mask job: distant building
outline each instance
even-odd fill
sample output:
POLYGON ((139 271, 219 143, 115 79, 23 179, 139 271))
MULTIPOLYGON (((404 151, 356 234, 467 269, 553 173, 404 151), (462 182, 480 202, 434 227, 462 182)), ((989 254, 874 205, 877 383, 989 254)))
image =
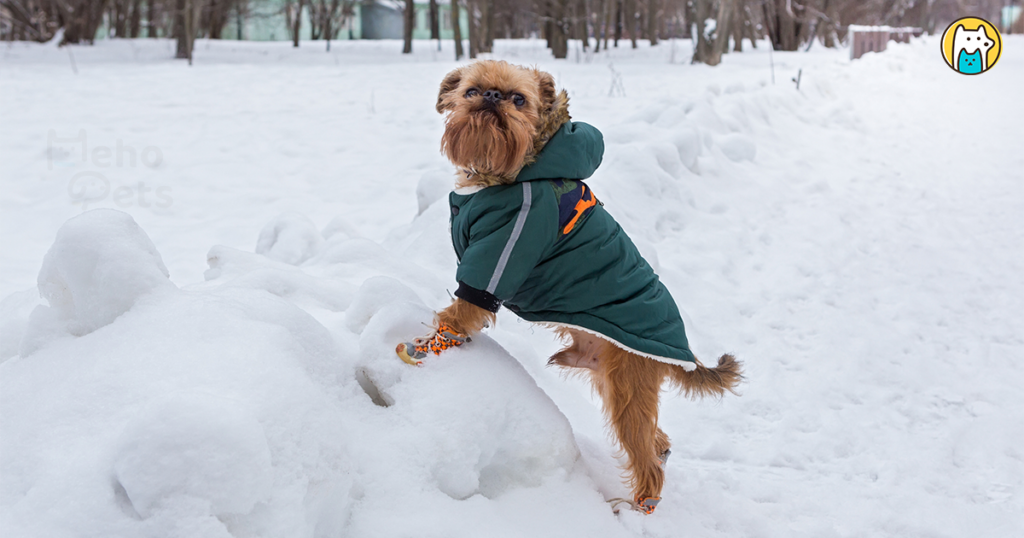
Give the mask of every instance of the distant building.
MULTIPOLYGON (((227 40, 270 41, 290 41, 292 37, 285 12, 298 4, 295 0, 247 0, 245 14, 233 13, 221 33, 221 38, 227 40)), ((352 15, 344 20, 331 40, 368 39, 403 39, 405 1, 401 0, 361 0, 352 5, 352 15)), ((429 2, 419 0, 414 4, 416 13, 413 39, 430 39, 429 12, 429 2)), ((454 35, 451 19, 450 0, 438 0, 440 39, 452 39, 454 35)), ((311 0, 306 0, 300 27, 300 40, 310 40, 313 36, 308 9, 311 0)), ((97 31, 96 39, 103 39, 112 34, 106 13, 103 23, 97 31)), ((467 13, 464 9, 460 11, 460 28, 464 39, 468 38, 468 24, 467 13)), ((147 21, 142 21, 142 35, 146 35, 147 21)), ((158 29, 159 37, 165 37, 163 24, 158 29)), ((10 18, 0 17, 0 23, 10 18)))
MULTIPOLYGON (((354 4, 352 17, 348 18, 333 39, 403 39, 405 1, 397 0, 365 0, 354 4)), ((285 0, 249 0, 250 15, 241 20, 241 39, 257 41, 278 41, 291 39, 291 32, 287 25, 285 11, 290 3, 285 0)), ((430 39, 429 14, 429 3, 416 1, 415 6, 416 15, 413 38, 418 39, 430 39)), ((454 35, 451 22, 451 7, 448 0, 438 0, 440 39, 452 39, 454 35)), ((300 38, 304 40, 312 39, 312 35, 308 12, 304 10, 300 27, 300 38)), ((227 24, 221 36, 226 39, 239 39, 238 18, 227 24)), ((468 36, 468 22, 465 10, 460 11, 460 27, 463 37, 468 36)))
POLYGON ((1022 20, 1021 16, 1022 10, 1021 6, 1011 5, 1001 9, 1001 28, 1004 32, 1011 33, 1020 33, 1021 24, 1022 20))

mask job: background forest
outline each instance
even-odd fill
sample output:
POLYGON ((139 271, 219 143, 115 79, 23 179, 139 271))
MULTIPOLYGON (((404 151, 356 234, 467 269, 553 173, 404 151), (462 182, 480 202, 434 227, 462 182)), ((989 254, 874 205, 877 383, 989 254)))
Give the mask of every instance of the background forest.
POLYGON ((302 35, 314 40, 337 39, 361 8, 387 9, 402 13, 404 21, 404 52, 411 52, 419 11, 432 39, 442 37, 442 26, 454 31, 457 58, 491 52, 495 38, 544 38, 556 59, 567 57, 569 40, 581 40, 582 48, 597 51, 623 43, 636 49, 638 40, 649 40, 652 46, 671 38, 695 39, 693 61, 715 65, 729 50, 741 51, 745 42, 756 48, 756 39, 769 38, 775 50, 794 51, 818 43, 829 48, 843 42, 850 24, 918 27, 931 34, 961 16, 972 15, 1000 22, 1002 10, 1017 2, 1008 0, 491 0, 422 1, 402 0, 359 2, 355 0, 0 0, 0 39, 48 41, 59 35, 61 44, 90 42, 103 37, 176 37, 178 57, 189 57, 195 38, 242 38, 241 29, 234 35, 225 35, 229 23, 240 29, 249 18, 283 17, 296 48, 302 35))

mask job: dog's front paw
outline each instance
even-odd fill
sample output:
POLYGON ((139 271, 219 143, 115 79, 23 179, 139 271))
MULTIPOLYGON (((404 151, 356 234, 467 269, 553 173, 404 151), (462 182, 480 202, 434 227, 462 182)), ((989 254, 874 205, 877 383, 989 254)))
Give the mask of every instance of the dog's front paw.
POLYGON ((410 342, 397 344, 396 354, 405 362, 411 365, 420 366, 428 352, 437 355, 450 348, 459 346, 471 340, 469 336, 455 330, 447 324, 441 323, 432 334, 424 338, 417 338, 410 342))
POLYGON ((411 365, 418 366, 422 365, 423 359, 426 355, 426 353, 417 350, 415 344, 406 342, 408 343, 399 343, 396 348, 396 353, 401 360, 411 365))

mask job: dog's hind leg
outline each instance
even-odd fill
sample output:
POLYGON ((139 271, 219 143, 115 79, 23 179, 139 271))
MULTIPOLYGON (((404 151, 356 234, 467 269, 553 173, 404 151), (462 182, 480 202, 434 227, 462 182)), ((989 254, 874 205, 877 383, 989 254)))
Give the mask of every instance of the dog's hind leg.
POLYGON ((664 431, 658 428, 656 433, 655 450, 663 469, 669 453, 670 453, 671 443, 670 439, 664 431))
POLYGON ((664 472, 659 457, 663 450, 667 450, 668 438, 658 427, 659 391, 665 374, 661 363, 621 350, 608 342, 601 357, 602 367, 595 372, 600 379, 604 408, 616 436, 629 461, 626 467, 626 476, 634 497, 642 510, 650 514, 660 496, 664 482, 664 472))
POLYGON ((599 337, 580 331, 562 327, 556 328, 556 333, 567 345, 561 350, 549 358, 548 364, 565 368, 586 368, 596 372, 600 366, 600 355, 607 343, 599 337))

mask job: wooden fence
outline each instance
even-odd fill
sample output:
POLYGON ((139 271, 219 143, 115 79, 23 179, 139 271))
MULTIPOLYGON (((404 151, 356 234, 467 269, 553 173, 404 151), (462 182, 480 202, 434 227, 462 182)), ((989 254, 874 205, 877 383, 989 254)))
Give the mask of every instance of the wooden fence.
POLYGON ((904 27, 895 28, 884 26, 862 26, 850 25, 849 30, 851 38, 851 44, 850 48, 851 60, 859 58, 869 52, 881 52, 886 50, 887 44, 890 40, 902 43, 908 43, 911 37, 920 37, 923 33, 922 28, 904 27))

